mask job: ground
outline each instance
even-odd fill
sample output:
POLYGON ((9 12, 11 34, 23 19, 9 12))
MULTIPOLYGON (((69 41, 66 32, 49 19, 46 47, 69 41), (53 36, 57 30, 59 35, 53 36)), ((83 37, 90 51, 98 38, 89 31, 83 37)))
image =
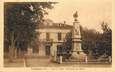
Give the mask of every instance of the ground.
POLYGON ((68 66, 73 67, 71 66, 75 67, 73 66, 78 67, 111 67, 111 63, 105 62, 87 62, 89 63, 83 62, 64 62, 61 64, 54 62, 51 61, 51 58, 47 57, 30 57, 26 58, 25 59, 23 58, 17 58, 12 61, 14 62, 9 62, 9 59, 8 58, 4 58, 4 66, 7 67, 64 67, 62 66, 66 67, 70 67, 68 66))

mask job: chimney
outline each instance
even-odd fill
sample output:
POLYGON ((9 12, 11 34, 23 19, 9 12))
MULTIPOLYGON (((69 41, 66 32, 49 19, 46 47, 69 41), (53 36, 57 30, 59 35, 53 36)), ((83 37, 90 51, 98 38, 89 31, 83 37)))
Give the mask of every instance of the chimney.
POLYGON ((66 21, 64 21, 64 24, 66 24, 66 21))

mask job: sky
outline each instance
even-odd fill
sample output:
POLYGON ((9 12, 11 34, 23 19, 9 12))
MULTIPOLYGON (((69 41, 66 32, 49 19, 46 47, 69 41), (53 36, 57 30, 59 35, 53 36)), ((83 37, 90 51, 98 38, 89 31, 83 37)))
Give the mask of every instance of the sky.
POLYGON ((86 27, 90 29, 94 29, 98 31, 101 31, 101 25, 100 25, 102 21, 108 22, 108 23, 111 28, 112 14, 112 0, 58 0, 58 2, 55 6, 54 4, 54 9, 50 10, 48 10, 48 12, 49 14, 45 17, 50 19, 54 21, 52 22, 62 22, 62 24, 65 20, 67 24, 72 25, 74 20, 73 17, 73 15, 77 10, 78 14, 78 20, 83 27, 86 27))

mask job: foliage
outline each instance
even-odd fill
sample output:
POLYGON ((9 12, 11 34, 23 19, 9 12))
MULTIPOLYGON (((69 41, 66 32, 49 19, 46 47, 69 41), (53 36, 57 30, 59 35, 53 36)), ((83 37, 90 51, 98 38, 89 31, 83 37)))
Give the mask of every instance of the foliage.
POLYGON ((109 27, 107 23, 103 22, 102 22, 101 26, 102 26, 103 33, 101 35, 99 42, 97 43, 98 47, 97 45, 97 50, 99 55, 105 55, 105 57, 111 56, 112 54, 112 31, 110 27, 109 27))
POLYGON ((31 42, 35 36, 36 35, 35 30, 37 24, 41 23, 43 18, 46 13, 46 9, 45 11, 46 8, 52 9, 53 8, 52 4, 54 3, 50 2, 45 2, 33 3, 35 2, 31 3, 33 2, 28 3, 30 2, 24 3, 25 2, 21 3, 16 3, 10 2, 12 3, 7 2, 9 3, 5 3, 4 8, 5 6, 5 15, 4 13, 5 19, 5 23, 4 25, 5 29, 4 27, 5 35, 5 40, 7 40, 10 46, 13 42, 16 47, 18 43, 18 46, 21 46, 22 43, 22 45, 25 49, 28 45, 30 45, 31 42), (25 45, 26 47, 24 47, 24 43, 25 45))
POLYGON ((16 49, 22 50, 22 52, 26 51, 28 47, 32 47, 33 45, 32 46, 34 39, 35 41, 36 36, 36 32, 35 30, 37 25, 41 23, 42 23, 44 15, 47 14, 48 14, 46 10, 47 9, 52 9, 53 7, 53 5, 51 5, 56 3, 54 2, 27 2, 6 2, 4 5, 4 13, 5 11, 4 15, 5 19, 4 17, 4 47, 9 48, 9 53, 11 61, 13 57, 14 57, 16 49))
POLYGON ((91 55, 95 58, 98 58, 103 55, 106 55, 106 57, 111 56, 112 48, 111 49, 112 45, 112 40, 111 42, 112 38, 112 30, 108 27, 107 23, 102 22, 104 23, 101 24, 103 32, 104 33, 100 33, 92 29, 88 29, 84 28, 81 27, 81 31, 82 41, 82 48, 85 53, 89 55, 91 55))
POLYGON ((66 53, 65 56, 66 59, 70 57, 71 56, 72 44, 72 32, 68 32, 66 35, 64 45, 64 52, 66 53))
POLYGON ((99 40, 100 36, 99 32, 96 31, 92 29, 82 28, 81 26, 81 30, 82 42, 82 48, 86 54, 93 53, 93 50, 96 46, 96 42, 99 40))

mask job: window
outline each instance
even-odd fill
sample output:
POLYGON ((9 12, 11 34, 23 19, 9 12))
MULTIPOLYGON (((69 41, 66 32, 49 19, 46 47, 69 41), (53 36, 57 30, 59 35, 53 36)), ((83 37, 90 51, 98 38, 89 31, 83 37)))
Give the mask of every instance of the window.
POLYGON ((62 39, 61 34, 61 32, 59 32, 58 35, 58 40, 61 40, 62 39))
POLYGON ((50 33, 47 32, 46 35, 46 40, 48 41, 50 38, 50 33))

